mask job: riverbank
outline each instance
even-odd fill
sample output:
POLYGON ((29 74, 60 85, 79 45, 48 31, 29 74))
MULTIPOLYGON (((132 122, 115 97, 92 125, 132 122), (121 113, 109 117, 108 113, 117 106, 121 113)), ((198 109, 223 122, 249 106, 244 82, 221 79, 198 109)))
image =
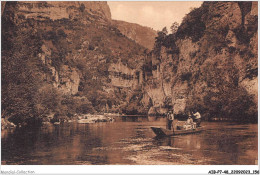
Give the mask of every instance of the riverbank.
MULTIPOLYGON (((147 116, 149 118, 153 117, 158 118, 164 118, 167 116, 163 115, 127 115, 116 113, 106 113, 102 114, 76 114, 69 116, 59 116, 51 115, 41 118, 40 117, 26 121, 25 121, 21 123, 14 123, 4 118, 1 119, 1 130, 10 129, 18 127, 32 126, 33 127, 52 125, 59 125, 63 123, 68 123, 75 122, 85 124, 89 123, 108 122, 113 122, 117 119, 116 118, 121 116, 125 117, 129 116, 134 117, 142 116, 143 117, 147 116)), ((247 123, 257 123, 257 121, 253 121, 245 120, 242 121, 229 118, 217 117, 208 118, 204 117, 206 118, 202 118, 203 122, 231 122, 238 123, 236 124, 242 123, 246 124, 247 123)), ((181 121, 187 120, 186 116, 182 116, 176 115, 175 118, 181 121)))
POLYGON ((89 123, 107 122, 114 122, 115 120, 116 119, 112 116, 120 116, 118 115, 110 114, 98 115, 86 114, 88 115, 84 115, 78 116, 78 120, 77 122, 82 124, 89 123))
POLYGON ((76 121, 79 123, 89 123, 108 122, 114 122, 116 117, 120 116, 120 114, 116 113, 105 113, 103 114, 75 114, 72 116, 59 116, 51 115, 41 118, 33 119, 27 122, 19 123, 17 125, 4 118, 1 118, 1 130, 8 129, 17 128, 15 127, 32 126, 30 125, 37 126, 58 125, 59 125, 63 123, 68 123, 76 121))

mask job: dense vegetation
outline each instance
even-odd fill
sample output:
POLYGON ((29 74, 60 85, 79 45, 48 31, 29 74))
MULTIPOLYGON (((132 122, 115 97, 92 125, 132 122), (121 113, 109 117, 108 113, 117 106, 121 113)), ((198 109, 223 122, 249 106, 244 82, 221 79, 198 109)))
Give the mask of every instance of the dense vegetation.
MULTIPOLYGON (((171 72, 174 72, 174 77, 169 80, 172 84, 172 89, 176 83, 181 86, 187 82, 189 87, 187 98, 185 111, 196 110, 201 112, 207 119, 216 118, 226 118, 239 121, 243 120, 252 121, 257 121, 257 104, 254 97, 255 95, 249 94, 247 90, 241 84, 242 81, 252 81, 257 75, 257 56, 251 45, 257 31, 257 16, 252 15, 248 17, 252 6, 252 2, 248 2, 238 3, 237 11, 241 9, 241 19, 237 16, 234 20, 236 24, 230 24, 227 20, 220 22, 224 16, 219 11, 228 8, 228 4, 224 4, 220 2, 204 2, 200 8, 196 8, 184 17, 182 22, 175 33, 168 34, 166 28, 158 32, 153 52, 154 56, 162 62, 161 58, 165 51, 161 48, 166 48, 167 55, 173 55, 167 59, 173 58, 171 65, 171 70, 163 72, 165 76, 172 77, 171 72), (184 50, 180 50, 180 44, 184 40, 191 40, 194 46, 199 48, 195 51, 189 52, 189 47, 184 50), (234 33, 236 40, 229 38, 230 33, 234 33), (188 65, 183 59, 191 60, 188 65), (190 56, 184 58, 185 53, 189 53, 190 56), (242 20, 241 25, 239 20, 242 20), (236 45, 233 44, 235 41, 236 45)), ((231 11, 226 13, 233 13, 231 11)))
POLYGON ((2 102, 2 116, 16 124, 32 121, 46 121, 54 117, 54 121, 60 118, 65 118, 72 117, 77 113, 120 112, 129 105, 124 101, 128 94, 128 90, 114 91, 114 93, 109 93, 103 90, 110 86, 110 82, 108 68, 111 63, 117 63, 119 59, 126 65, 131 68, 135 68, 140 61, 145 49, 139 45, 122 35, 118 29, 112 25, 101 20, 98 15, 88 14, 81 6, 79 10, 81 14, 75 20, 67 19, 52 20, 47 18, 43 20, 39 20, 32 18, 26 18, 22 15, 16 15, 17 7, 16 2, 6 3, 6 7, 2 19, 2 102), (65 94, 52 84, 59 82, 59 86, 65 86, 68 80, 61 77, 75 70, 80 77, 80 82, 77 94, 65 94), (58 77, 54 76, 59 73, 58 77))
MULTIPOLYGON (((135 69, 139 66, 143 72, 144 86, 149 85, 153 88, 158 88, 165 82, 171 84, 171 88, 187 84, 188 88, 186 95, 178 95, 186 99, 186 111, 193 110, 198 110, 208 119, 219 117, 230 118, 234 120, 257 120, 257 104, 253 95, 248 92, 241 84, 245 80, 249 82, 254 80, 258 76, 257 67, 257 52, 252 49, 258 28, 257 23, 258 19, 256 15, 249 15, 253 2, 239 2, 238 5, 242 15, 241 19, 242 23, 233 28, 226 22, 220 20, 225 17, 220 12, 224 2, 204 2, 200 8, 195 8, 185 16, 181 24, 173 23, 170 35, 166 28, 158 32, 153 50, 150 54, 145 48, 123 35, 117 28, 94 12, 90 14, 85 9, 85 5, 75 9, 80 13, 74 18, 53 20, 38 15, 37 19, 27 18, 21 14, 17 15, 17 2, 8 2, 2 16, 2 43, 1 47, 2 65, 2 117, 16 123, 40 123, 44 121, 72 118, 76 114, 112 112, 121 112, 131 114, 141 113, 145 114, 153 104, 149 98, 146 106, 141 102, 146 90, 140 85, 135 89, 111 86, 111 77, 114 73, 109 72, 109 65, 120 61, 130 69, 135 69), (74 74, 79 76, 79 84, 77 88, 77 93, 64 93, 61 89, 68 86, 68 82, 73 83, 70 76, 74 74), (153 76, 153 72, 165 62, 165 67, 159 70, 163 70, 163 80, 156 80, 153 76), (181 47, 184 41, 191 41, 191 45, 199 49, 190 51, 188 47, 183 51, 181 47), (227 37, 233 33, 235 37, 231 39, 227 37), (161 58, 166 54, 168 58, 161 58)), ((176 97, 167 96, 164 100, 164 107, 172 108, 176 97)), ((122 79, 133 80, 132 76, 122 73, 122 79)))

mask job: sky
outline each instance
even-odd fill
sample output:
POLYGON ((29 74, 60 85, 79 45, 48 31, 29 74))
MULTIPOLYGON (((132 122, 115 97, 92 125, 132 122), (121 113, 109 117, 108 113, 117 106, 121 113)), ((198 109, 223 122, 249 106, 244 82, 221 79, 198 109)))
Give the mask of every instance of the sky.
POLYGON ((112 19, 121 20, 128 22, 135 23, 145 26, 153 28, 155 30, 162 30, 162 28, 166 26, 169 32, 172 23, 175 22, 181 23, 182 20, 185 15, 190 12, 191 8, 198 7, 202 4, 202 1, 108 1, 108 6, 109 4, 112 16, 112 19))

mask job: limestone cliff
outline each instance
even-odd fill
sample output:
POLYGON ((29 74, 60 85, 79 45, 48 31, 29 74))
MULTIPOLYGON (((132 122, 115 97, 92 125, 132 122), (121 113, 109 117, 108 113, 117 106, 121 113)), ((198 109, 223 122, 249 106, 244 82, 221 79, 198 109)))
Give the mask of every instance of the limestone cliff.
POLYGON ((153 50, 152 49, 154 45, 156 35, 157 37, 157 32, 151 28, 142 26, 137 24, 125 22, 126 21, 113 20, 113 24, 120 30, 120 32, 129 38, 135 41, 139 44, 151 50, 153 50))
POLYGON ((2 46, 1 50, 2 62, 2 117, 7 118, 17 124, 26 121, 41 121, 51 117, 65 116, 70 117, 77 113, 122 112, 135 114, 140 113, 161 114, 172 108, 176 114, 181 114, 191 110, 198 110, 206 118, 231 118, 235 120, 256 119, 257 115, 258 49, 258 28, 257 24, 258 18, 257 2, 204 2, 201 7, 193 10, 186 15, 176 34, 157 36, 155 46, 152 52, 148 53, 146 48, 151 48, 154 44, 154 31, 138 25, 111 20, 110 10, 106 2, 67 2, 20 1, 18 2, 2 2, 2 46))
POLYGON ((139 93, 142 80, 141 69, 144 58, 145 49, 132 40, 123 35, 111 22, 111 16, 109 8, 106 2, 94 2, 60 1, 54 2, 50 1, 46 2, 40 1, 21 1, 17 2, 8 2, 2 5, 2 45, 2 83, 5 84, 2 88, 2 104, 4 113, 3 117, 9 118, 16 123, 20 123, 28 119, 43 118, 55 114, 54 116, 71 116, 75 113, 120 112, 124 109, 128 108, 133 95, 139 93))
POLYGON ((31 18, 37 20, 43 20, 47 18, 52 20, 56 20, 65 18, 66 19, 70 19, 79 18, 83 11, 85 12, 85 17, 87 17, 90 19, 94 17, 95 16, 101 19, 106 20, 111 20, 111 17, 110 10, 106 2, 80 1, 70 1, 66 2, 58 1, 51 1, 53 2, 48 1, 44 2, 45 1, 21 1, 23 2, 19 2, 16 6, 17 10, 17 15, 21 14, 22 15, 26 18, 31 18))
POLYGON ((165 109, 172 108, 176 114, 182 114, 192 110, 198 110, 206 118, 231 118, 235 120, 257 119, 257 101, 258 89, 257 60, 258 56, 257 13, 257 2, 204 2, 201 7, 193 10, 185 17, 175 36, 171 35, 165 36, 163 44, 153 50, 153 55, 149 58, 152 63, 152 74, 147 78, 146 85, 146 91, 153 103, 153 107, 149 110, 152 112, 163 113, 165 109))

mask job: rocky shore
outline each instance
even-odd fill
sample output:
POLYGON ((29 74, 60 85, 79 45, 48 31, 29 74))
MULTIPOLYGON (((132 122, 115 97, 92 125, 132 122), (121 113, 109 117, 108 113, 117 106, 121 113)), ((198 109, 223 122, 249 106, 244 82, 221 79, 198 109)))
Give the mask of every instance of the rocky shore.
MULTIPOLYGON (((104 114, 75 114, 75 115, 70 117, 66 116, 55 116, 53 115, 44 117, 39 123, 39 126, 58 125, 62 124, 63 123, 68 123, 75 122, 83 124, 89 123, 108 122, 114 122, 115 120, 115 116, 119 116, 119 114, 106 113, 104 114)), ((23 127, 31 124, 27 123, 20 123, 16 125, 13 123, 4 118, 2 118, 1 121, 1 130, 8 129, 10 129, 18 127, 23 127)))
POLYGON ((103 115, 94 115, 88 114, 86 115, 80 116, 79 115, 78 120, 77 122, 82 124, 91 123, 106 122, 112 122, 116 120, 112 117, 107 116, 103 115))

